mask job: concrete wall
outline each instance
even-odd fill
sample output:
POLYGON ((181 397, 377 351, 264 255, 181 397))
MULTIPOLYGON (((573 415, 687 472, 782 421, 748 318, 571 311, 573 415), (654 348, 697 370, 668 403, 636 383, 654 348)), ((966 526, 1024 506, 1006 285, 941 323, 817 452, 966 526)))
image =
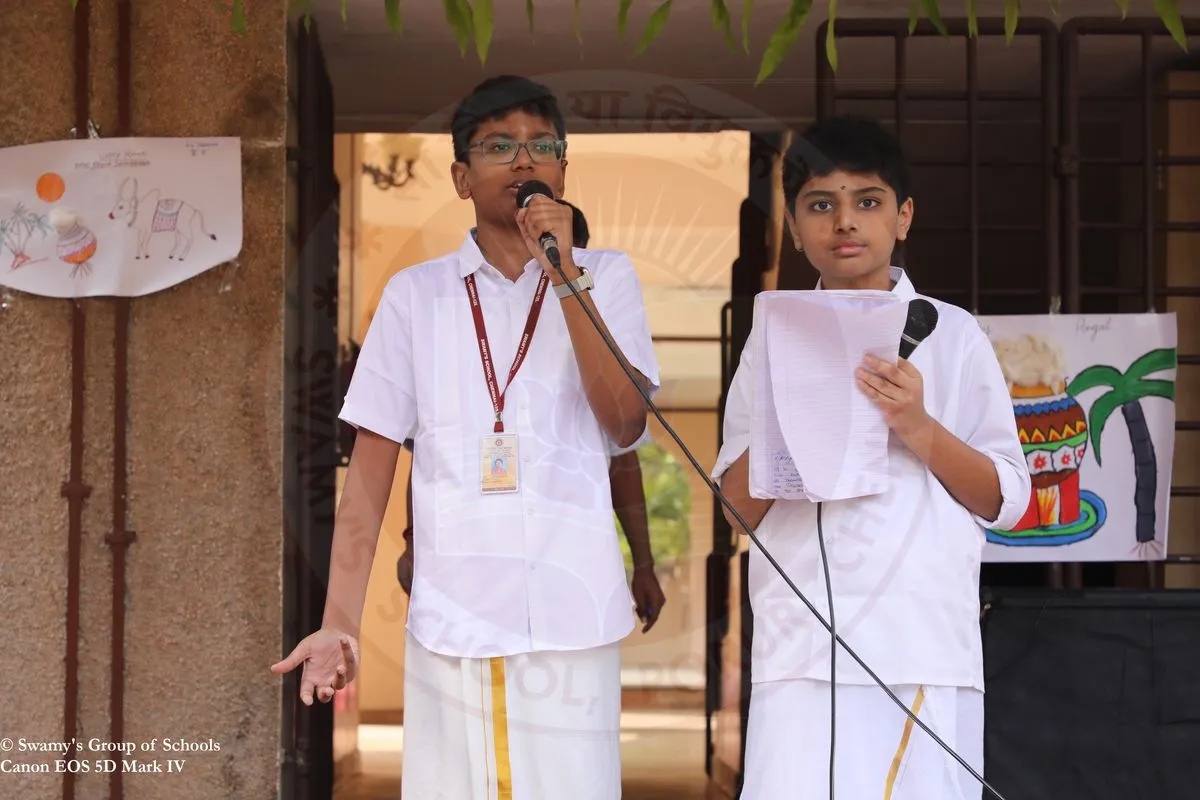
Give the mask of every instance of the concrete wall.
MULTIPOLYGON (((133 301, 129 353, 129 526, 139 537, 127 555, 125 740, 140 743, 159 738, 159 757, 186 758, 182 774, 125 776, 125 798, 272 797, 276 792, 279 737, 279 682, 266 669, 280 653, 282 271, 284 242, 285 1, 254 3, 245 38, 231 33, 228 17, 209 0, 137 0, 133 5, 133 134, 148 136, 242 136, 244 151, 245 245, 236 270, 220 267, 170 290, 133 301), (219 743, 220 752, 162 753, 162 738, 219 743)), ((69 468, 70 370, 70 302, 17 295, 11 308, 0 311, 0 509, 0 604, 8 621, 0 669, 11 681, 0 702, 0 736, 57 742, 63 736, 68 507, 59 492, 69 468)), ((78 737, 108 741, 112 557, 104 538, 112 530, 113 301, 101 298, 81 303, 87 320, 84 480, 93 487, 84 512, 78 737)), ((7 86, 0 147, 65 138, 74 121, 72 12, 69 0, 31 0, 5 6, 0 68, 7 86)), ((92 116, 106 135, 116 126, 116 2, 92 3, 92 116)), ((60 797, 61 775, 0 775, 0 797, 60 797)), ((76 798, 107 798, 108 775, 80 774, 76 798)), ((14 752, 6 755, 21 763, 50 760, 14 752)))

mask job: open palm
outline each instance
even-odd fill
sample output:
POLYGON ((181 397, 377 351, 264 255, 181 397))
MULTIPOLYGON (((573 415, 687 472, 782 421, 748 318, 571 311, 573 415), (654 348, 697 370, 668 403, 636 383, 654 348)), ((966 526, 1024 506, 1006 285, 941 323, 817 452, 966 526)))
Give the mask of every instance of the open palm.
POLYGON ((359 647, 355 638, 335 629, 323 628, 303 639, 287 657, 271 666, 271 671, 278 675, 285 675, 303 664, 300 687, 300 698, 305 705, 311 705, 315 696, 321 702, 329 702, 337 690, 343 689, 355 678, 359 661, 359 647))

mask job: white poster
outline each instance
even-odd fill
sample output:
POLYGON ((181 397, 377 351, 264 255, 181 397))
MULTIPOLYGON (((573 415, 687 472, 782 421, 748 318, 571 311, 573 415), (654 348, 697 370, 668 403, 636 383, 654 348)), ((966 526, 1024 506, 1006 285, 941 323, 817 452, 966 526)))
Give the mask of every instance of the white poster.
POLYGON ((25 292, 49 297, 142 296, 173 286, 236 257, 242 248, 243 218, 240 139, 234 138, 103 138, 40 143, 0 149, 0 284, 25 292))
POLYGON ((1175 432, 1175 386, 1177 362, 1177 331, 1175 314, 980 316, 980 323, 989 336, 1010 387, 1020 437, 1034 485, 1025 517, 1013 532, 988 531, 984 557, 988 562, 1113 561, 1159 560, 1165 557, 1175 432))

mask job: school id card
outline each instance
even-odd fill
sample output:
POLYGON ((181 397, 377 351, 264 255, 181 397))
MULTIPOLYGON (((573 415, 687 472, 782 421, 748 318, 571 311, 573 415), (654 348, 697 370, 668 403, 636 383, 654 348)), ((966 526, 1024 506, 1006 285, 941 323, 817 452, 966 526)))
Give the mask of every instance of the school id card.
POLYGON ((518 435, 500 433, 483 437, 481 441, 481 490, 483 494, 512 493, 519 491, 518 468, 518 435))

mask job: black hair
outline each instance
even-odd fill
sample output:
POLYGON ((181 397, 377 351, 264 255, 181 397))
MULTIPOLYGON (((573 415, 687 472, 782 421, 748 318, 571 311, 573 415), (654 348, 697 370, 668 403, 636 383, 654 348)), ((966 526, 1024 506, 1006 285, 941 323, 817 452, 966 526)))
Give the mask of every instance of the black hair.
POLYGON ((858 117, 843 116, 819 120, 793 141, 784 157, 783 172, 783 189, 787 210, 794 212, 796 200, 803 185, 814 176, 823 177, 837 170, 853 173, 878 175, 895 193, 898 206, 908 199, 910 190, 909 170, 899 140, 875 121, 858 117))
POLYGON ((564 200, 559 200, 562 204, 572 208, 572 239, 574 246, 581 248, 586 248, 590 237, 589 227, 585 216, 579 208, 564 200))
POLYGON ((556 98, 549 88, 526 78, 512 75, 501 75, 486 80, 479 84, 460 102, 451 119, 451 128, 455 160, 467 163, 472 139, 482 124, 516 111, 521 111, 546 118, 552 123, 560 139, 566 139, 566 124, 556 98))

